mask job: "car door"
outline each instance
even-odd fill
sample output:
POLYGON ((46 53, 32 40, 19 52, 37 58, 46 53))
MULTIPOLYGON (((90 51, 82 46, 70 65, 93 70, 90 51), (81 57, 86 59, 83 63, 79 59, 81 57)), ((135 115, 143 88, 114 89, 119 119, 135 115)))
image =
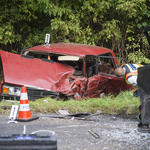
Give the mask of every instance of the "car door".
POLYGON ((107 94, 111 93, 112 94, 117 94, 121 91, 129 90, 132 87, 129 85, 127 85, 123 77, 118 77, 114 75, 114 71, 117 65, 113 59, 114 58, 108 58, 112 55, 109 53, 104 54, 99 56, 105 56, 107 57, 92 56, 88 55, 85 59, 86 63, 86 68, 88 80, 87 81, 87 87, 85 93, 84 91, 84 96, 92 98, 93 97, 100 97, 100 96, 102 93, 107 94))

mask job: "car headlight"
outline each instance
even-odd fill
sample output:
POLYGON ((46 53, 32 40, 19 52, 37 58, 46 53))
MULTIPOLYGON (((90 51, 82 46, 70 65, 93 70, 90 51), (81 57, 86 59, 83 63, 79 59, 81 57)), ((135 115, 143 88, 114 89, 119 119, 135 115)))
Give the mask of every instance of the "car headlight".
POLYGON ((7 94, 12 95, 20 96, 21 92, 21 88, 19 87, 14 87, 6 85, 3 85, 3 89, 2 90, 3 94, 7 94))

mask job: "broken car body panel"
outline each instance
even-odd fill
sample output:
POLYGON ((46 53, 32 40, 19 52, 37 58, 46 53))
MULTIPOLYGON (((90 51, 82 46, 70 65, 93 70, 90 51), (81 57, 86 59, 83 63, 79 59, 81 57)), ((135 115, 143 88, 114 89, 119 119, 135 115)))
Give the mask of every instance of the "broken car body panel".
POLYGON ((106 95, 107 94, 116 94, 116 95, 120 93, 121 91, 125 91, 130 89, 131 87, 124 82, 124 78, 120 78, 120 80, 118 80, 118 77, 112 76, 112 77, 104 75, 102 75, 98 74, 96 77, 96 75, 87 79, 88 78, 82 77, 76 77, 76 80, 74 77, 74 79, 70 85, 71 87, 69 93, 71 95, 75 95, 73 94, 77 93, 83 97, 90 98, 101 97, 101 95, 102 93, 106 95))
MULTIPOLYGON (((115 56, 113 52, 109 49, 101 47, 81 44, 63 43, 59 43, 55 44, 51 44, 43 45, 36 46, 22 50, 21 55, 11 53, 2 51, 0 53, 2 61, 3 67, 4 76, 3 81, 3 85, 6 84, 11 85, 24 86, 36 89, 41 89, 47 91, 52 91, 68 96, 73 96, 77 94, 84 99, 84 97, 88 98, 99 97, 102 93, 107 94, 111 93, 113 94, 117 94, 121 91, 129 90, 132 86, 127 85, 124 78, 116 77, 114 74, 114 70, 119 66, 117 59, 113 58, 115 56)), ((2 96, 8 95, 2 90, 2 96)))
POLYGON ((74 70, 71 66, 69 66, 51 61, 43 61, 40 59, 33 58, 33 59, 22 57, 20 55, 16 54, 8 53, 9 52, 0 51, 1 58, 3 63, 4 78, 4 82, 10 84, 16 84, 29 87, 42 88, 40 89, 50 90, 58 92, 63 91, 68 91, 69 89, 69 81, 68 76, 70 76, 73 74, 74 70))

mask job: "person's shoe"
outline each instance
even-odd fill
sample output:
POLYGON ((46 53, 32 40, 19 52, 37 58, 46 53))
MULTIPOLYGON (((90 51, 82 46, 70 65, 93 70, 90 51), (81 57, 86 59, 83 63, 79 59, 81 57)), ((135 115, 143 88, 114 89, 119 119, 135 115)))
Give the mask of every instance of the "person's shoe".
POLYGON ((148 125, 144 125, 140 122, 138 125, 138 131, 141 132, 150 132, 150 129, 148 125))

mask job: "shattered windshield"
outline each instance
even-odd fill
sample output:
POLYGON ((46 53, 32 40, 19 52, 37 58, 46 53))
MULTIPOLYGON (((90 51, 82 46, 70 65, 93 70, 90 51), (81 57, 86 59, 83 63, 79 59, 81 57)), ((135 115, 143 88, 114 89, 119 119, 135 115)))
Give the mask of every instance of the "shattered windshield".
POLYGON ((75 70, 74 75, 79 76, 83 76, 83 59, 81 57, 77 56, 73 56, 60 54, 52 53, 37 51, 29 50, 31 51, 28 51, 24 52, 24 55, 30 56, 34 56, 32 57, 44 60, 50 60, 54 62, 56 62, 67 65, 72 66, 74 69, 75 70))

